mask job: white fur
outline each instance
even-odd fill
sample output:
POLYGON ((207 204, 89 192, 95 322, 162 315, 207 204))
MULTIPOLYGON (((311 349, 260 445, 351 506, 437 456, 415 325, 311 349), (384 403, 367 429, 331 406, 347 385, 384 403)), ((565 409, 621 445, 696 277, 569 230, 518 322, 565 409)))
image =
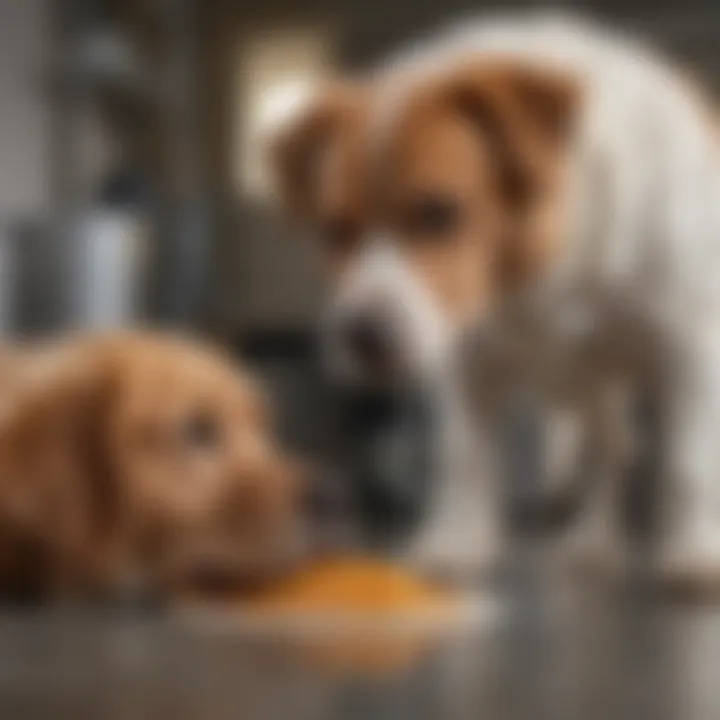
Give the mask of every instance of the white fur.
POLYGON ((409 373, 433 374, 448 355, 450 348, 450 330, 439 309, 411 271, 400 249, 387 237, 380 234, 364 244, 362 251, 340 279, 334 302, 328 317, 327 347, 332 370, 337 375, 351 378, 358 373, 352 358, 347 355, 342 344, 334 342, 333 327, 353 313, 370 313, 391 327, 401 356, 399 361, 409 373))

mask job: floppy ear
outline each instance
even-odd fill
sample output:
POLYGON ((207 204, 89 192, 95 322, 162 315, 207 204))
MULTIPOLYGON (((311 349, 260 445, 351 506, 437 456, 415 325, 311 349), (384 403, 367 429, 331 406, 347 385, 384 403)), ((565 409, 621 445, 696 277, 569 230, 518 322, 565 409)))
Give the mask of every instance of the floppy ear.
POLYGON ((318 92, 290 117, 285 119, 270 139, 268 158, 275 188, 283 205, 295 216, 304 220, 311 216, 316 202, 316 175, 321 155, 344 125, 352 121, 361 106, 361 91, 359 87, 347 84, 330 86, 318 92))
POLYGON ((561 72, 512 61, 486 61, 461 68, 445 85, 451 104, 474 122, 485 138, 496 178, 500 204, 505 208, 506 222, 498 247, 498 276, 502 287, 517 287, 544 267, 555 250, 562 231, 557 206, 561 173, 573 143, 580 111, 581 87, 574 77, 561 72))
POLYGON ((572 141, 580 106, 581 89, 576 79, 568 74, 517 62, 496 60, 462 68, 449 84, 452 100, 461 110, 474 120, 486 135, 499 172, 500 190, 505 198, 514 205, 523 206, 550 180, 572 141))
POLYGON ((19 392, 0 420, 0 591, 13 591, 18 583, 31 586, 37 592, 48 592, 62 586, 96 582, 105 551, 119 522, 122 500, 107 448, 107 416, 112 401, 113 383, 109 368, 68 357, 49 367, 19 392))

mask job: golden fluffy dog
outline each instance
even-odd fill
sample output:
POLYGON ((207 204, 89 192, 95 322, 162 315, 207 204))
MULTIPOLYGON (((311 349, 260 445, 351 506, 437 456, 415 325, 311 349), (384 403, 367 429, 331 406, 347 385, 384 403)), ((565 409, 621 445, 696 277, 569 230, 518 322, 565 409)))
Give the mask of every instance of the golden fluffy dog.
POLYGON ((252 381, 220 353, 179 338, 146 334, 124 334, 74 339, 46 347, 8 352, 3 358, 0 406, 0 591, 48 594, 97 592, 115 594, 129 588, 163 592, 178 584, 204 579, 245 580, 270 572, 289 560, 298 548, 297 475, 292 464, 274 444, 264 403, 252 381))

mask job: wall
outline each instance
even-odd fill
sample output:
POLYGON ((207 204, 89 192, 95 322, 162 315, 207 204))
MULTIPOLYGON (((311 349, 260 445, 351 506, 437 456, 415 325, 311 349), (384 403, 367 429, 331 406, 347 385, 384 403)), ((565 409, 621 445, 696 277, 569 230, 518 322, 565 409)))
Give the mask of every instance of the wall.
POLYGON ((46 103, 42 87, 43 57, 48 48, 47 36, 48 0, 0 0, 0 220, 6 220, 10 215, 35 213, 47 207, 47 155, 48 121, 46 103))
POLYGON ((12 324, 15 290, 18 280, 12 260, 16 248, 10 241, 18 222, 40 217, 48 208, 48 147, 49 121, 46 96, 43 90, 43 75, 44 55, 48 50, 48 0, 0 0, 0 334, 7 332, 12 324))

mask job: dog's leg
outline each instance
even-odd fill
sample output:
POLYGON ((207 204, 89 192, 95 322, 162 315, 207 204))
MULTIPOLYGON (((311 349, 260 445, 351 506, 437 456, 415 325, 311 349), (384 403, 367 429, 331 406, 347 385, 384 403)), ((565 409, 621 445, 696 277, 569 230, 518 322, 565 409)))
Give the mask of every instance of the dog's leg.
POLYGON ((686 331, 677 345, 682 349, 668 360, 664 391, 663 419, 665 432, 662 463, 661 532, 658 561, 661 576, 672 589, 691 594, 720 594, 720 338, 713 328, 695 326, 686 331))
POLYGON ((622 514, 626 476, 635 450, 630 401, 627 388, 622 385, 606 383, 594 393, 583 409, 589 463, 586 469, 592 476, 582 480, 587 488, 587 494, 574 528, 567 540, 566 554, 574 567, 600 574, 615 574, 626 569, 629 558, 629 549, 622 514))
POLYGON ((496 435, 499 394, 496 392, 481 405, 481 412, 470 411, 471 402, 466 394, 459 392, 456 384, 443 387, 438 408, 439 420, 438 439, 439 453, 434 494, 431 498, 429 511, 411 547, 411 559, 425 571, 457 580, 472 580, 483 576, 495 567, 500 555, 501 515, 495 457, 498 446, 496 435))
POLYGON ((586 468, 588 440, 586 419, 572 404, 553 405, 545 401, 540 408, 540 416, 542 445, 539 478, 539 501, 535 498, 542 523, 553 525, 572 511, 586 484, 581 474, 586 468))

